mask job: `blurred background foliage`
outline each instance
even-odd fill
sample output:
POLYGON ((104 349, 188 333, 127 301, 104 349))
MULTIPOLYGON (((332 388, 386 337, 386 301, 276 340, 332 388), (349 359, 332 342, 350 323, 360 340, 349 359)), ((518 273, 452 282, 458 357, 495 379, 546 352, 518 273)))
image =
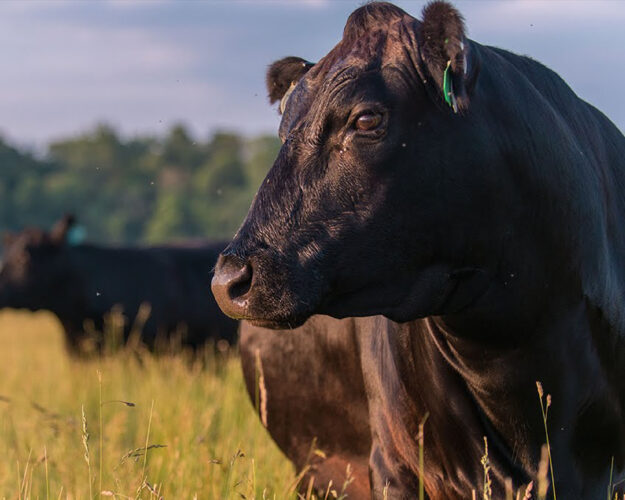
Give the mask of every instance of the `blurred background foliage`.
POLYGON ((49 227, 65 212, 73 212, 85 228, 90 241, 120 244, 154 244, 178 240, 230 238, 241 222, 257 189, 276 156, 280 146, 279 140, 274 136, 245 137, 229 132, 219 131, 205 141, 194 138, 182 124, 172 126, 166 137, 142 137, 122 138, 111 126, 101 125, 85 134, 51 143, 44 154, 36 155, 9 144, 0 137, 0 230, 20 230, 27 225, 49 227))

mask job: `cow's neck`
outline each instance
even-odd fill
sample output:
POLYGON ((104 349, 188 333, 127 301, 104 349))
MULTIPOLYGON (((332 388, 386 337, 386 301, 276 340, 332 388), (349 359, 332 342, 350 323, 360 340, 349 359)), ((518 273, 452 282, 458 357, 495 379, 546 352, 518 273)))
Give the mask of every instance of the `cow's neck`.
POLYGON ((473 399, 509 455, 530 475, 537 471, 541 445, 546 441, 536 380, 540 381, 545 392, 551 394, 552 402, 548 415, 548 427, 556 479, 562 493, 582 491, 590 498, 608 484, 604 473, 614 455, 615 470, 620 471, 625 465, 625 432, 623 398, 625 384, 621 365, 624 357, 619 334, 610 332, 610 325, 583 296, 576 300, 547 301, 541 312, 529 318, 516 317, 512 311, 510 323, 483 323, 488 331, 488 339, 480 338, 479 319, 466 317, 438 317, 425 320, 430 337, 445 360, 461 377, 473 399), (576 482, 578 477, 592 478, 594 473, 596 478, 583 485, 576 482), (497 342, 497 329, 501 338, 514 339, 512 343, 497 342))
POLYGON ((383 488, 388 480, 390 487, 388 498, 398 499, 413 498, 418 483, 419 467, 418 425, 426 416, 424 454, 424 482, 429 499, 471 498, 471 490, 482 491, 483 471, 480 460, 484 453, 484 436, 488 437, 494 498, 503 498, 503 485, 506 477, 511 477, 517 487, 529 481, 530 477, 507 453, 508 446, 498 430, 488 422, 488 415, 482 410, 463 377, 453 366, 454 361, 449 355, 444 336, 436 320, 428 318, 403 324, 380 320, 373 324, 363 321, 361 343, 362 365, 370 368, 364 373, 368 396, 373 437, 371 464, 373 486, 378 497, 383 497, 383 488), (407 464, 412 475, 408 474, 406 468, 397 464, 407 464))

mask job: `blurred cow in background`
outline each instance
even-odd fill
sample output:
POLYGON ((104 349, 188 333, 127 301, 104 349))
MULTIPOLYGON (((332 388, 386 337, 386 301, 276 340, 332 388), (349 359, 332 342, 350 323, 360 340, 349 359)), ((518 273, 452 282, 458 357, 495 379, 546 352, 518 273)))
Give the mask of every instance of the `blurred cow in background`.
POLYGON ((211 277, 209 272, 226 243, 205 243, 180 246, 140 247, 110 247, 79 243, 80 236, 73 216, 66 215, 48 232, 38 228, 29 228, 17 234, 5 234, 3 262, 0 271, 0 308, 25 308, 31 310, 49 310, 58 317, 65 331, 65 340, 69 353, 82 354, 92 350, 100 351, 107 342, 127 342, 133 332, 149 349, 172 342, 196 350, 209 341, 235 343, 238 323, 226 317, 219 309, 209 291, 211 277), (105 339, 104 331, 117 331, 121 339, 105 339))
POLYGON ((293 463, 301 476, 300 487, 305 492, 311 482, 316 491, 328 491, 330 485, 351 499, 371 498, 368 474, 369 454, 372 442, 367 399, 360 354, 359 330, 368 319, 356 318, 338 319, 320 315, 311 317, 304 325, 293 330, 272 330, 256 326, 246 321, 241 322, 239 347, 246 388, 263 424, 283 452, 293 463))

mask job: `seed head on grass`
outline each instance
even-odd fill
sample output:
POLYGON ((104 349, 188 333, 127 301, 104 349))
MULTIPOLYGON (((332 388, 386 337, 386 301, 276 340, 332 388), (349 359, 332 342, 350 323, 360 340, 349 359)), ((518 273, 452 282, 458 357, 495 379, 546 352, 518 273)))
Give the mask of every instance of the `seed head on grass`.
POLYGON ((136 462, 146 454, 148 450, 154 449, 163 448, 167 447, 167 445, 159 444, 151 444, 146 447, 142 447, 131 450, 124 454, 120 460, 119 466, 121 465, 127 460, 131 458, 136 462))
POLYGON ((484 487, 483 500, 492 500, 492 485, 490 477, 490 465, 488 453, 488 444, 486 436, 484 436, 485 452, 484 456, 480 459, 483 467, 484 473, 484 487))
POLYGON ((347 489, 349 486, 354 480, 353 472, 352 467, 350 463, 348 463, 346 467, 346 477, 340 492, 339 499, 340 500, 346 499, 348 496, 346 493, 347 489))
POLYGON ((150 496, 157 499, 158 500, 164 500, 164 498, 160 493, 160 489, 159 485, 156 484, 152 485, 146 480, 144 483, 145 488, 150 492, 150 496))
POLYGON ((120 400, 107 400, 109 401, 105 401, 101 402, 101 406, 112 403, 119 403, 124 405, 128 407, 136 407, 136 403, 120 400))
POLYGON ((238 459, 245 457, 245 455, 239 448, 229 460, 227 471, 226 480, 223 486, 222 493, 222 498, 230 498, 231 486, 233 470, 236 463, 238 459))
POLYGON ((84 451, 85 449, 84 457, 87 464, 90 465, 89 446, 88 447, 89 434, 87 430, 87 420, 83 405, 81 406, 82 424, 82 440, 84 451))

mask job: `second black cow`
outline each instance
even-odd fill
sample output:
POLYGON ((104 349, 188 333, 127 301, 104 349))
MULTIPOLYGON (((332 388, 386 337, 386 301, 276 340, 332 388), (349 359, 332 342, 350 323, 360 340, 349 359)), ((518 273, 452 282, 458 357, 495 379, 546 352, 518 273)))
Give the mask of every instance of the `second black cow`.
POLYGON ((167 346, 175 335, 175 343, 195 350, 209 341, 224 340, 233 344, 236 339, 238 323, 222 314, 209 291, 211 270, 224 243, 217 243, 188 246, 138 247, 107 247, 88 244, 71 245, 68 238, 74 225, 74 218, 69 215, 62 218, 49 232, 34 227, 5 237, 4 252, 0 276, 0 307, 49 310, 58 317, 65 331, 66 344, 70 353, 80 354, 93 350, 101 350, 103 343, 113 339, 103 339, 105 318, 116 308, 127 320, 119 326, 126 341, 135 325, 140 342, 153 349, 159 339, 167 346))

